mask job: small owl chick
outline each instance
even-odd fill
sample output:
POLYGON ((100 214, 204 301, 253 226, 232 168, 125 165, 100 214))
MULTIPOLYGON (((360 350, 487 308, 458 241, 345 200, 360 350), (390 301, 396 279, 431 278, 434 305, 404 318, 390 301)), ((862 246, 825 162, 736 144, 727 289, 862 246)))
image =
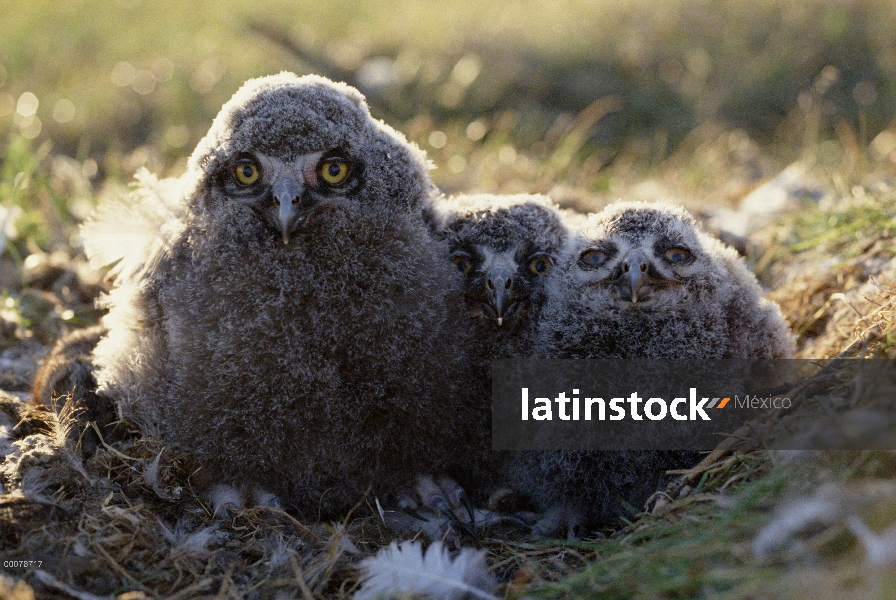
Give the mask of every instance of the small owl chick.
POLYGON ((700 231, 692 217, 682 209, 641 203, 617 203, 590 218, 574 240, 557 275, 551 279, 537 349, 554 358, 650 358, 654 359, 781 358, 793 354, 793 337, 778 307, 762 297, 762 289, 734 250, 700 231))
MULTIPOLYGON (((691 359, 734 358, 786 358, 793 353, 793 338, 777 306, 762 298, 760 287, 736 252, 700 231, 692 218, 683 209, 639 203, 618 203, 589 218, 570 245, 549 284, 548 299, 543 310, 535 354, 551 358, 691 359)), ((669 451, 579 452, 522 453, 510 468, 512 482, 529 492, 548 515, 535 527, 540 533, 552 535, 564 530, 572 536, 624 514, 619 498, 637 508, 663 483, 666 470, 686 467, 698 458, 697 453, 669 451)))
MULTIPOLYGON (((469 339, 464 350, 465 367, 460 385, 481 404, 481 412, 475 428, 491 432, 491 360, 530 356, 538 330, 539 313, 546 297, 545 288, 568 234, 556 206, 548 197, 533 195, 508 195, 476 194, 439 199, 435 204, 437 236, 447 241, 446 264, 452 264, 460 272, 458 308, 464 310, 455 326, 468 332, 469 339)), ((480 500, 500 484, 501 463, 509 458, 506 453, 492 451, 487 440, 482 446, 480 460, 472 464, 477 475, 471 495, 480 500)))
POLYGON ((189 160, 187 173, 178 180, 158 181, 144 172, 141 187, 122 203, 103 207, 83 232, 88 253, 96 265, 118 261, 116 286, 105 301, 111 309, 104 323, 108 331, 93 353, 100 393, 117 400, 123 417, 200 458, 209 488, 226 483, 255 496, 276 495, 282 503, 314 516, 345 514, 370 491, 384 499, 422 473, 453 474, 447 463, 478 443, 467 425, 481 409, 456 390, 459 334, 447 325, 457 300, 451 297, 456 275, 423 218, 431 191, 424 154, 391 128, 371 118, 362 96, 355 89, 317 77, 285 74, 248 81, 224 107, 189 160))

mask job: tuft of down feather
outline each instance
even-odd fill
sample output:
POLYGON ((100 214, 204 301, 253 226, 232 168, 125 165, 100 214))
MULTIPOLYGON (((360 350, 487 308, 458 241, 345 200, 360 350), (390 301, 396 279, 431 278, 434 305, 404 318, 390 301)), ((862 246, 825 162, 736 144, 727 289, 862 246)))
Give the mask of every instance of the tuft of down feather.
POLYGON ((131 195, 111 199, 103 203, 91 218, 82 225, 81 232, 85 250, 92 267, 99 268, 114 265, 109 274, 128 280, 152 271, 164 250, 184 227, 184 217, 181 202, 185 189, 184 181, 175 178, 159 179, 145 168, 141 168, 135 175, 135 183, 131 195))
POLYGON ((380 550, 376 556, 365 559, 360 564, 362 587, 354 594, 354 600, 367 600, 409 596, 437 600, 483 599, 496 600, 492 592, 496 583, 485 567, 485 552, 465 548, 453 559, 441 542, 435 542, 425 552, 420 541, 405 541, 399 545, 395 542, 380 550))

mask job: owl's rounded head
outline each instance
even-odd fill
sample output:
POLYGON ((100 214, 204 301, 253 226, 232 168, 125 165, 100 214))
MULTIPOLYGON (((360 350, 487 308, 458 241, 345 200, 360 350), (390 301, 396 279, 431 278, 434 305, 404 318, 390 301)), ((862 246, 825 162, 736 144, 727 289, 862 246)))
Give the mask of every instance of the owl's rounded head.
POLYGON ((567 231, 550 199, 542 196, 523 195, 497 196, 483 194, 455 198, 444 201, 453 209, 442 230, 442 235, 448 242, 451 260, 462 275, 467 308, 471 315, 508 329, 518 326, 541 302, 545 282, 552 270, 567 236, 567 231))
POLYGON ((196 179, 200 193, 194 195, 196 207, 202 211, 252 209, 282 235, 284 243, 313 215, 335 205, 349 205, 369 210, 386 207, 390 210, 416 211, 429 195, 431 188, 424 154, 393 129, 372 118, 361 93, 349 86, 312 75, 299 77, 289 72, 247 81, 223 107, 190 159, 190 172, 196 179))
POLYGON ((565 284, 580 290, 587 303, 613 310, 661 310, 683 305, 689 301, 697 301, 717 288, 724 269, 716 257, 718 249, 707 236, 699 231, 694 220, 684 209, 643 203, 619 203, 610 206, 588 220, 567 258, 565 284))

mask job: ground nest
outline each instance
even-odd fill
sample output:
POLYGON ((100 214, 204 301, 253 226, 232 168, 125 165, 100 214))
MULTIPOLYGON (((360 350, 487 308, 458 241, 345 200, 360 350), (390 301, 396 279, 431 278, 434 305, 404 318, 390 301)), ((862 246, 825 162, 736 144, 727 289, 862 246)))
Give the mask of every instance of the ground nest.
MULTIPOLYGON (((30 334, 14 318, 6 318, 2 354, 5 387, 0 404, 0 552, 4 560, 44 560, 44 568, 6 568, 0 578, 0 598, 194 597, 275 598, 350 597, 359 587, 358 563, 399 538, 380 518, 374 497, 339 523, 304 522, 276 507, 233 510, 218 518, 190 484, 197 470, 190 458, 131 428, 114 440, 104 440, 90 456, 84 456, 70 410, 55 414, 23 410, 28 382, 52 338, 71 321, 74 306, 82 324, 97 319, 85 299, 103 287, 96 278, 84 292, 58 256, 55 277, 34 278, 32 295, 51 307, 31 319, 44 329, 30 334), (64 293, 59 290, 58 277, 69 277, 64 293)), ((852 597, 893 585, 892 577, 867 570, 886 563, 889 546, 881 541, 883 559, 867 550, 896 523, 896 461, 890 452, 773 452, 736 437, 727 439, 693 468, 677 473, 671 484, 601 537, 577 541, 533 539, 517 530, 464 541, 485 550, 501 597, 687 597, 719 595, 746 598, 803 589, 852 597)), ((896 253, 892 249, 896 196, 884 193, 788 212, 756 234, 749 259, 794 328, 801 357, 892 357, 896 253)), ((850 382, 835 378, 790 390, 804 398, 842 398, 850 382)), ((768 432, 790 417, 774 414, 768 432)))

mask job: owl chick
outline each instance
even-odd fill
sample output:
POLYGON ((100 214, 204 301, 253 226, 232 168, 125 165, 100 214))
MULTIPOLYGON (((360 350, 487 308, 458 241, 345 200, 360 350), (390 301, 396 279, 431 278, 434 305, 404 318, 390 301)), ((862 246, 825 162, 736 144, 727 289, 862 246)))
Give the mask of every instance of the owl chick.
MULTIPOLYGON (((618 203, 591 217, 572 243, 549 283, 548 298, 543 309, 535 354, 551 358, 695 359, 730 358, 786 358, 793 353, 793 338, 777 306, 762 298, 760 286, 735 252, 697 229, 695 221, 682 209, 638 203, 618 203)), ((672 451, 562 452, 521 453, 509 467, 513 484, 528 491, 547 514, 536 526, 537 533, 579 535, 597 524, 606 524, 625 513, 625 504, 640 506, 665 480, 665 470, 687 467, 699 457, 696 453, 672 451)))
MULTIPOLYGON (((539 313, 546 298, 545 287, 568 235, 557 208, 548 197, 533 195, 507 195, 478 194, 439 199, 435 204, 434 228, 438 237, 447 241, 446 265, 450 262, 460 273, 458 307, 463 310, 455 326, 468 332, 469 339, 464 349, 465 368, 460 383, 470 396, 480 402, 480 413, 474 428, 491 432, 491 362, 496 359, 530 356, 538 330, 539 313)), ((476 476, 468 479, 471 495, 480 500, 503 484, 503 463, 511 458, 508 453, 492 451, 488 442, 482 444, 479 459, 470 464, 476 476)))
POLYGON ((431 191, 424 154, 389 127, 372 119, 359 91, 319 77, 284 74, 248 81, 223 108, 189 160, 187 173, 178 180, 157 180, 144 172, 141 187, 124 202, 104 208, 84 229, 85 246, 95 265, 118 261, 116 286, 107 298, 106 334, 93 353, 100 394, 117 399, 122 415, 169 443, 194 453, 203 465, 204 485, 214 490, 224 484, 268 499, 272 493, 281 502, 314 517, 346 513, 370 491, 382 498, 411 483, 417 473, 453 474, 446 463, 477 443, 467 425, 480 409, 456 390, 458 335, 447 325, 457 302, 451 295, 456 275, 423 218, 431 191))

